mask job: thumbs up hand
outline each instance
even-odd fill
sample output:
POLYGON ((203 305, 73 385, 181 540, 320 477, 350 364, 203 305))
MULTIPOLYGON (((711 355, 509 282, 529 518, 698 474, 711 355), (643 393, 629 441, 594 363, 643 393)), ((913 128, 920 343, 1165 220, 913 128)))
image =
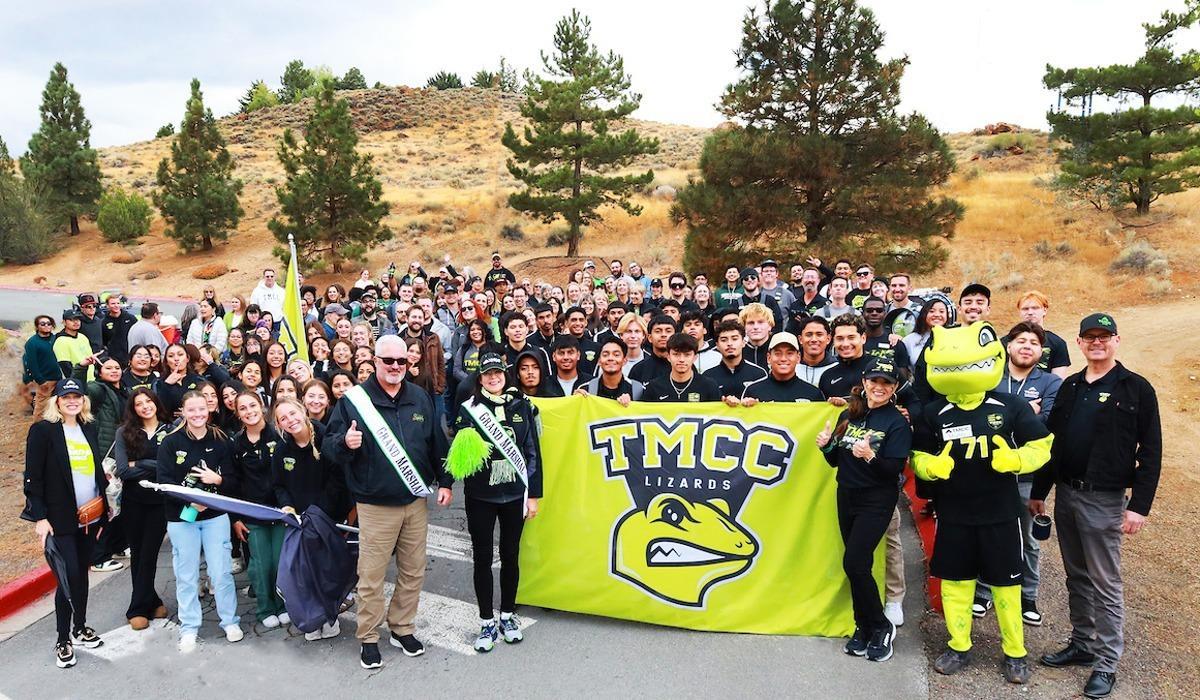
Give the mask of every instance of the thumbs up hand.
POLYGON ((1002 436, 993 434, 992 439, 993 444, 992 451, 992 467, 994 471, 1001 473, 1017 473, 1021 471, 1022 465, 1019 452, 1011 448, 1002 436))
POLYGON ((361 447, 363 440, 363 434, 357 427, 357 421, 352 421, 352 422, 345 435, 345 443, 348 448, 355 451, 361 447))
POLYGON ((832 423, 828 419, 825 423, 824 428, 816 437, 816 443, 819 448, 825 448, 830 442, 832 435, 832 423))
POLYGON ((935 479, 939 479, 943 480, 948 479, 955 465, 954 459, 950 454, 953 444, 947 441, 941 453, 935 456, 931 456, 928 467, 928 474, 935 479))

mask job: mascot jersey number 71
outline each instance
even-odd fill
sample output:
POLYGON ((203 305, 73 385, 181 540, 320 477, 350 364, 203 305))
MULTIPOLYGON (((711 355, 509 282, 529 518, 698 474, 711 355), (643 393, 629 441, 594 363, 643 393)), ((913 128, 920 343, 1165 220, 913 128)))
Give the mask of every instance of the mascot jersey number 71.
POLYGON ((1023 566, 1023 553, 1020 511, 1024 507, 1018 489, 1018 475, 1035 471, 1048 462, 1052 437, 1023 398, 993 391, 999 383, 1006 361, 1004 349, 992 326, 984 321, 961 327, 936 327, 924 354, 929 385, 939 394, 922 412, 922 418, 914 428, 914 450, 910 464, 918 478, 931 482, 938 519, 930 573, 942 580, 943 609, 949 634, 949 648, 935 663, 935 670, 952 674, 969 663, 973 598, 977 579, 992 588, 1006 663, 1026 669, 1020 601, 1023 566))

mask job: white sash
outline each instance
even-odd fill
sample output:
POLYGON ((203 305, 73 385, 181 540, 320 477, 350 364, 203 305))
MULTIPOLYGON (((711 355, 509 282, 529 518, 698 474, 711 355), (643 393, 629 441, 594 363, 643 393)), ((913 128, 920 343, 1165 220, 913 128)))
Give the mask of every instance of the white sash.
POLYGON ((523 503, 527 503, 528 495, 528 478, 527 463, 518 446, 492 412, 488 410, 471 399, 464 404, 464 408, 487 441, 493 445, 514 469, 520 478, 525 488, 523 503))
POLYGON ((363 419, 367 431, 372 437, 405 485, 413 495, 419 498, 427 497, 433 493, 432 488, 424 482, 419 472, 399 440, 372 402, 362 385, 357 385, 346 391, 343 396, 348 399, 363 419))

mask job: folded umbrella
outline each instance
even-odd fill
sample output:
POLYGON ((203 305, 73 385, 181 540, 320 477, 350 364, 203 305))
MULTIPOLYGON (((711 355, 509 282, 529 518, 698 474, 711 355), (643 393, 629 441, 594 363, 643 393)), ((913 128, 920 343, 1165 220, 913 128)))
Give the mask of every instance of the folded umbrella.
POLYGON ((66 560, 52 536, 48 536, 45 540, 44 547, 44 556, 56 580, 56 584, 58 589, 68 601, 73 615, 74 611, 66 560))

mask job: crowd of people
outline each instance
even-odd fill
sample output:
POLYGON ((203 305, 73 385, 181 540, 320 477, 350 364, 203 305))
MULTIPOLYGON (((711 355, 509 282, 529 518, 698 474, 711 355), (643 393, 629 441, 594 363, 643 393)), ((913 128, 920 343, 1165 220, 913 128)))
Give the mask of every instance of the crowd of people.
MULTIPOLYGON (((392 265, 376 279, 365 269, 351 285, 300 286, 307 361, 290 354, 279 339, 285 287, 270 268, 247 297, 206 286, 177 320, 149 301, 132 310, 123 296, 85 293, 59 319, 40 314, 25 348, 25 379, 33 387, 35 419, 27 450, 25 517, 64 553, 72 586, 59 587, 56 664, 74 665, 73 644, 94 647, 103 642, 87 624, 86 572, 130 568, 133 585, 127 617, 134 630, 171 614, 155 589, 156 562, 166 533, 171 537, 181 652, 194 650, 201 621, 199 597, 212 593, 227 640, 243 639, 233 576, 246 569, 259 623, 268 629, 290 624, 287 608, 274 589, 284 526, 230 516, 142 488, 140 480, 194 486, 299 513, 313 505, 360 528, 356 602, 361 666, 380 667, 379 627, 386 619, 390 642, 411 657, 424 652, 413 628, 425 567, 427 495, 446 507, 453 497, 445 459, 458 430, 495 421, 511 437, 492 440, 482 470, 464 480, 480 618, 477 651, 523 638, 515 607, 521 524, 538 514, 542 472, 532 398, 586 394, 620 402, 723 402, 732 407, 767 402, 828 402, 844 410, 813 439, 837 472, 838 510, 856 626, 845 652, 874 661, 887 661, 903 613, 904 579, 897 504, 907 461, 923 431, 952 447, 926 409, 940 404, 927 378, 926 355, 937 327, 960 327, 988 320, 993 294, 984 284, 969 284, 952 300, 947 289, 916 289, 909 274, 876 275, 873 266, 840 259, 831 268, 815 257, 788 267, 786 283, 776 260, 720 274, 650 276, 635 262, 612 260, 601 274, 591 260, 560 282, 518 278, 495 253, 486 271, 456 270, 447 256, 433 275, 415 261, 401 274, 392 265), (104 502, 106 461, 124 485, 121 514, 109 519, 104 502), (872 556, 882 539, 888 544, 884 596, 872 575, 872 556), (501 603, 492 601, 492 542, 499 522, 501 603), (384 576, 394 555, 398 576, 390 604, 384 599, 384 576)), ((1031 530, 1051 487, 1059 486, 1056 514, 1071 597, 1072 640, 1066 650, 1041 658, 1046 665, 1094 665, 1089 694, 1111 690, 1121 649, 1120 535, 1137 533, 1150 509, 1159 468, 1157 405, 1150 385, 1114 360, 1119 341, 1114 318, 1083 320, 1077 341, 1088 367, 1071 375, 1066 341, 1044 328, 1050 300, 1031 290, 1012 301, 1022 320, 1005 333, 1006 367, 993 393, 1017 397, 1013 416, 1034 422, 1056 437, 1049 465, 1034 473, 987 481, 999 505, 963 521, 970 526, 1012 525, 1000 539, 942 541, 966 472, 917 484, 941 522, 936 548, 956 555, 953 577, 984 582, 971 604, 976 618, 993 609, 988 588, 1020 584, 1020 620, 1038 626, 1038 545, 1031 530), (1020 548, 1019 570, 995 581, 992 544, 1020 548)), ((1022 645, 1005 646, 1004 676, 1020 684, 1030 677, 1022 645)), ((956 673, 970 658, 951 638, 952 659, 934 664, 939 672, 956 673)), ((305 638, 311 640, 339 635, 336 617, 305 638)), ((993 426, 992 434, 1019 443, 1011 429, 993 426)))

